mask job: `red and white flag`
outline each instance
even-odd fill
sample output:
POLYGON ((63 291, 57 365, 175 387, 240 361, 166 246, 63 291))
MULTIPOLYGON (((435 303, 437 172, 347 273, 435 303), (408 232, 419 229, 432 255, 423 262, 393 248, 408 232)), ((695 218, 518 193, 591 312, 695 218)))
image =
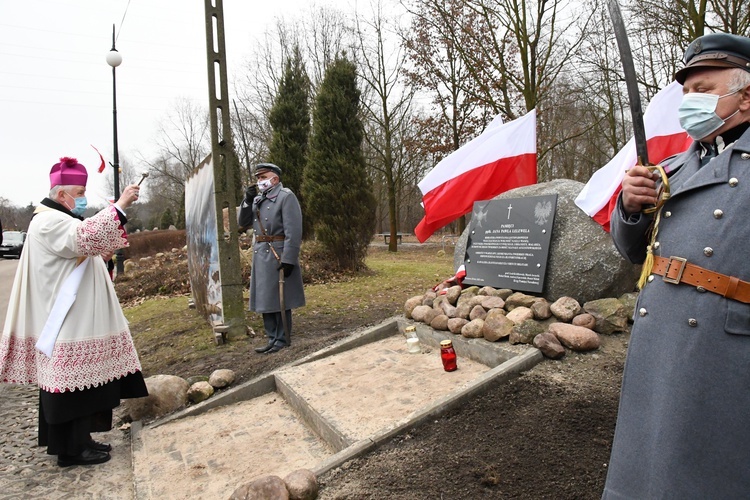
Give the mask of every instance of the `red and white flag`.
MULTIPOLYGON (((644 114, 644 124, 647 142, 649 161, 656 164, 673 155, 685 151, 693 141, 682 128, 679 122, 678 111, 682 96, 682 85, 674 81, 655 95, 649 104, 644 114)), ((621 183, 626 171, 637 163, 637 156, 634 137, 603 167, 594 173, 575 200, 576 205, 590 216, 603 227, 609 233, 610 215, 616 204, 621 188, 621 183)))
POLYGON ((423 195, 424 217, 414 230, 419 242, 424 242, 437 230, 472 210, 475 201, 489 200, 510 189, 537 183, 536 132, 536 112, 532 110, 522 117, 504 124, 499 114, 490 124, 484 132, 442 160, 419 182, 418 186, 423 195))

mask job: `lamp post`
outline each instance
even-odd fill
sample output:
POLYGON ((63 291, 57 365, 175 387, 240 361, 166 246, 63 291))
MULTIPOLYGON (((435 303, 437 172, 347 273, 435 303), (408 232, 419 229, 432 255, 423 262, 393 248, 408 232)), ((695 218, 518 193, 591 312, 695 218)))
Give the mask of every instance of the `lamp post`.
MULTIPOLYGON (((116 69, 122 62, 122 57, 116 49, 115 44, 115 26, 113 23, 112 40, 112 47, 106 56, 106 63, 112 67, 113 95, 113 156, 114 164, 112 165, 114 170, 114 201, 118 200, 120 196, 119 173, 119 159, 118 144, 117 121, 116 90, 116 69)), ((121 274, 124 270, 123 255, 122 249, 118 249, 115 253, 116 257, 117 275, 121 274)))

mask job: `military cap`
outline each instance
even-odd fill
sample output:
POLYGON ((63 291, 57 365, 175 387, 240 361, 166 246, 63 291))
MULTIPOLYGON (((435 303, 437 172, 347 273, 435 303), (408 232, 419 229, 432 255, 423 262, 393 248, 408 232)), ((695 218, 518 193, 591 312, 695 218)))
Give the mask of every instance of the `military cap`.
POLYGON ((257 176, 265 172, 272 172, 281 178, 282 171, 280 167, 274 164, 270 163, 261 163, 255 167, 253 175, 257 176))
POLYGON ((675 73, 675 80, 681 84, 683 84, 690 70, 697 68, 709 67, 722 68, 742 68, 750 73, 750 38, 738 35, 723 33, 712 33, 700 37, 691 42, 686 51, 684 57, 685 67, 675 73))

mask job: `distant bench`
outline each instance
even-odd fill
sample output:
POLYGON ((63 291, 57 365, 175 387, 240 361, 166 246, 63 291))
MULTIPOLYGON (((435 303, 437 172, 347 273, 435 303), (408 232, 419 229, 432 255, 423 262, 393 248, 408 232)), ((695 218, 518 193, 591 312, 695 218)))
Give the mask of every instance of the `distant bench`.
MULTIPOLYGON (((390 239, 391 235, 390 233, 379 233, 375 235, 379 237, 381 236, 384 238, 384 242, 385 244, 389 244, 390 239)), ((401 243, 402 239, 402 236, 407 235, 408 235, 408 233, 404 233, 398 232, 396 235, 396 239, 397 243, 401 243)))

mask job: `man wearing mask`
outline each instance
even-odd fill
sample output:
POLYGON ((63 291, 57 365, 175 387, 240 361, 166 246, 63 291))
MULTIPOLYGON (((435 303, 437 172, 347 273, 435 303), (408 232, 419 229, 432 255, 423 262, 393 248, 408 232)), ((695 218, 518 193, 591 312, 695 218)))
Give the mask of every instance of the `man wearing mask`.
POLYGON ((617 423, 603 499, 683 498, 745 498, 750 490, 750 261, 745 249, 750 238, 750 226, 747 222, 750 182, 750 38, 720 33, 698 37, 686 49, 683 68, 674 77, 684 88, 684 97, 678 113, 683 127, 695 141, 689 151, 663 161, 668 181, 641 165, 629 170, 622 182, 622 192, 612 216, 611 233, 618 250, 634 263, 644 263, 643 285, 637 303, 625 368, 617 423))
POLYGON ((253 172, 258 184, 248 187, 238 215, 238 225, 242 231, 252 227, 254 232, 253 255, 251 272, 249 310, 262 313, 267 340, 267 345, 254 349, 258 353, 271 354, 291 345, 292 319, 292 309, 305 306, 305 299, 299 257, 302 235, 302 217, 300 205, 294 193, 280 183, 281 168, 271 163, 262 163, 257 166, 253 172), (280 291, 283 287, 283 312, 280 291))
POLYGON ((148 394, 126 319, 123 314, 105 263, 116 249, 126 246, 125 211, 138 197, 139 186, 127 186, 117 202, 85 220, 87 171, 76 159, 65 157, 52 167, 50 174, 50 193, 35 210, 13 284, 0 345, 0 381, 5 382, 38 385, 40 389, 38 439, 39 445, 46 445, 48 454, 56 455, 59 467, 99 464, 110 460, 111 445, 94 441, 90 433, 111 430, 112 410, 124 398, 142 397, 148 394))

